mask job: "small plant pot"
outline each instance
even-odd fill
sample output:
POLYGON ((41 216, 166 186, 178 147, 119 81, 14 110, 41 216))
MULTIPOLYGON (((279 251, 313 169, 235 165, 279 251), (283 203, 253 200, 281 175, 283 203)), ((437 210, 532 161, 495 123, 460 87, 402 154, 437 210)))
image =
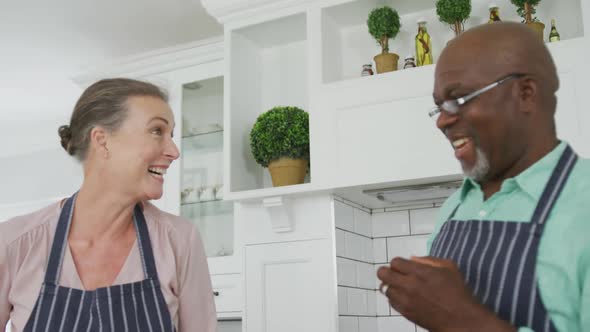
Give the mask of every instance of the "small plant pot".
POLYGON ((527 26, 534 30, 536 34, 537 34, 541 41, 544 41, 544 30, 545 26, 543 23, 539 22, 529 22, 531 23, 526 23, 527 26))
POLYGON ((399 57, 396 53, 383 53, 373 57, 376 64, 376 69, 377 73, 383 73, 387 72, 396 71, 398 67, 398 63, 399 57))
POLYGON ((298 184, 302 184, 308 169, 308 160, 303 159, 279 158, 281 159, 270 162, 268 168, 272 178, 272 182, 274 187, 298 184))

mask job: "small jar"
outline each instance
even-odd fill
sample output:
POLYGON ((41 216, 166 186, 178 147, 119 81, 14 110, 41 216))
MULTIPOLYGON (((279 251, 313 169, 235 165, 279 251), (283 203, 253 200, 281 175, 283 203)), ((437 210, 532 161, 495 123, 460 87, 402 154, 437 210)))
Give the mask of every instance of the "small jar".
POLYGON ((411 68, 412 68, 416 67, 415 60, 415 59, 413 55, 410 55, 405 58, 405 60, 404 69, 411 68))
POLYGON ((370 76, 374 74, 374 73, 372 69, 372 64, 364 64, 361 76, 370 76))

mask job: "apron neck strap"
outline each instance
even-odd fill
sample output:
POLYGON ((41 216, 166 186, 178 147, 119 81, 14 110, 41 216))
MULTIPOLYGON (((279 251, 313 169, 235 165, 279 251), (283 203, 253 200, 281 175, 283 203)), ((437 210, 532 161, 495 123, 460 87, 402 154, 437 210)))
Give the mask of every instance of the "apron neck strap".
POLYGON ((48 261, 44 280, 45 284, 57 285, 59 278, 64 255, 64 251, 66 247, 67 239, 71 222, 71 218, 73 213, 74 204, 77 194, 77 192, 67 199, 61 211, 58 221, 48 261))
POLYGON ((134 213, 133 217, 137 235, 140 254, 143 268, 146 278, 158 281, 158 276, 152 247, 149 235, 147 224, 140 204, 138 202, 134 209, 134 213))
POLYGON ((535 233, 539 235, 541 234, 544 225, 553 207, 565 185, 578 158, 577 154, 573 150, 569 145, 567 145, 549 179, 534 211, 531 222, 538 225, 536 228, 535 233))

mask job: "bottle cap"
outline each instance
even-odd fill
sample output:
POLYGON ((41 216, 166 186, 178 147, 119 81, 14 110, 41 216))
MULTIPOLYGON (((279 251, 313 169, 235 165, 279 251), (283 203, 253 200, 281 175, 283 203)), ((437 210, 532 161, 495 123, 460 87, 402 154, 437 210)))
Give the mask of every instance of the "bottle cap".
POLYGON ((498 8, 499 8, 497 4, 495 3, 490 3, 489 5, 489 9, 498 8))
POLYGON ((418 24, 423 23, 427 23, 426 18, 422 17, 421 17, 416 21, 417 23, 418 24))

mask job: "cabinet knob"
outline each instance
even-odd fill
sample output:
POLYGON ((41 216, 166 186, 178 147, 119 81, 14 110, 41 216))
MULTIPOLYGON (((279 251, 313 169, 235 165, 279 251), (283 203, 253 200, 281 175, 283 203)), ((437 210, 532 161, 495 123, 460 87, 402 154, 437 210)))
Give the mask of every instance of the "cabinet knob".
POLYGON ((219 296, 220 293, 217 291, 215 291, 213 292, 214 296, 219 296))

